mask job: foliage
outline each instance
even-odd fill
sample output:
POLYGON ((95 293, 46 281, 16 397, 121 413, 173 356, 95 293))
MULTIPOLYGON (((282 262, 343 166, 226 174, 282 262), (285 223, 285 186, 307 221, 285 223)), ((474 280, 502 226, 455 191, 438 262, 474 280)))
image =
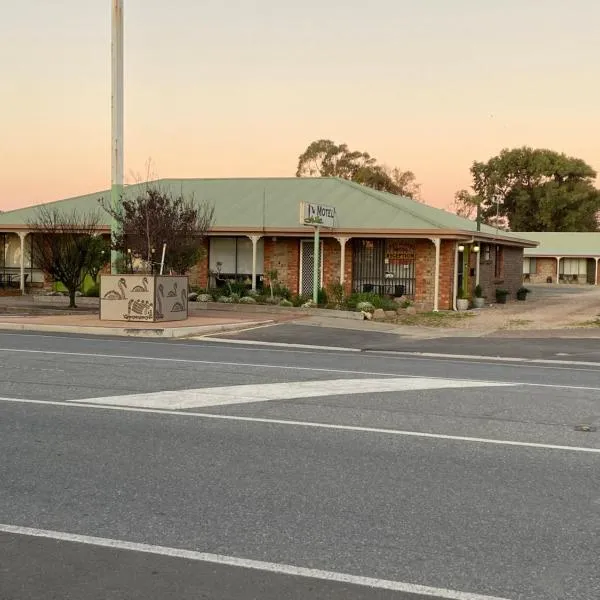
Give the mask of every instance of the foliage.
POLYGON ((304 304, 311 298, 307 297, 309 296, 296 294, 297 295, 292 296, 291 301, 294 307, 300 307, 304 304))
POLYGON ((476 219, 477 211, 477 206, 480 200, 479 196, 471 194, 465 189, 461 189, 455 193, 453 202, 449 208, 453 212, 460 217, 472 220, 476 219))
POLYGON ((516 296, 518 301, 519 300, 526 300, 527 295, 531 292, 530 291, 529 289, 524 287, 520 287, 517 291, 516 296))
POLYGON ((88 288, 82 293, 86 297, 92 297, 96 298, 100 296, 100 285, 99 283, 95 283, 95 284, 88 288))
POLYGON ((495 292, 496 300, 498 301, 504 301, 509 294, 509 291, 505 289, 498 288, 495 292))
POLYGON ((381 308, 385 310, 395 310, 398 308, 398 304, 393 300, 387 297, 379 295, 373 292, 365 292, 361 293, 353 293, 345 301, 346 306, 351 309, 356 309, 358 304, 361 302, 368 302, 373 305, 374 308, 381 308))
POLYGON ((222 303, 233 303, 234 301, 235 300, 231 297, 233 296, 221 296, 217 298, 216 301, 222 303))
POLYGON ((87 272, 96 283, 100 271, 105 267, 110 264, 110 242, 99 234, 90 240, 89 253, 89 262, 87 272))
POLYGON ((317 298, 317 304, 320 306, 326 306, 328 303, 328 295, 325 289, 321 287, 318 291, 317 298))
POLYGON ((202 293, 204 294, 199 294, 196 300, 197 302, 208 303, 206 302, 211 302, 214 300, 213 296, 207 293, 202 293))
POLYGON ((215 209, 206 203, 196 203, 193 197, 187 199, 182 195, 175 196, 148 183, 142 193, 134 198, 123 197, 121 201, 122 210, 113 210, 110 204, 101 199, 100 204, 118 223, 120 231, 113 234, 112 247, 122 254, 131 256, 131 260, 136 259, 146 263, 148 271, 153 271, 161 259, 163 243, 166 243, 165 265, 167 269, 179 274, 184 274, 197 263, 203 252, 201 241, 212 224, 215 209))
POLYGON ((600 191, 595 188, 596 171, 582 160, 549 150, 523 147, 511 150, 505 149, 486 163, 474 162, 471 168, 473 180, 473 190, 481 198, 482 216, 488 220, 497 214, 506 219, 513 231, 597 231, 596 214, 600 208, 600 191))
POLYGON ((289 300, 285 299, 282 299, 279 304, 280 306, 285 307, 293 307, 293 303, 289 300))
POLYGON ((244 296, 240 298, 239 302, 242 304, 256 304, 257 302, 255 298, 251 296, 244 296))
POLYGON ((479 284, 475 286, 474 293, 475 297, 480 298, 484 297, 483 296, 483 289, 481 285, 479 284))
POLYGON ((420 192, 420 185, 416 183, 415 175, 410 171, 402 171, 397 168, 391 169, 384 165, 378 164, 375 158, 370 156, 368 152, 351 151, 346 144, 337 144, 331 140, 321 139, 312 142, 299 157, 296 177, 338 177, 356 182, 374 189, 419 200, 420 192))
POLYGON ((278 270, 274 269, 267 272, 267 276, 270 290, 270 294, 271 298, 274 298, 274 287, 278 280, 278 270))
POLYGON ((462 287, 458 289, 457 294, 457 299, 467 299, 467 297, 468 297, 466 292, 462 287))
POLYGON ((275 296, 286 299, 286 300, 290 300, 292 296, 291 290, 287 287, 283 285, 278 282, 276 282, 273 287, 273 292, 275 296))
POLYGON ((68 291, 70 300, 69 308, 76 308, 75 298, 90 270, 96 268, 98 259, 96 234, 100 223, 99 215, 93 212, 84 214, 77 211, 64 212, 55 207, 42 205, 37 210, 35 215, 28 223, 33 234, 32 241, 34 261, 41 269, 55 280, 63 284, 68 291))
POLYGON ((329 291, 328 293, 331 300, 338 306, 342 304, 344 300, 344 287, 338 280, 329 286, 329 291))
POLYGON ((375 308, 374 305, 370 302, 366 301, 362 301, 357 303, 356 307, 357 311, 372 312, 376 309, 375 308))

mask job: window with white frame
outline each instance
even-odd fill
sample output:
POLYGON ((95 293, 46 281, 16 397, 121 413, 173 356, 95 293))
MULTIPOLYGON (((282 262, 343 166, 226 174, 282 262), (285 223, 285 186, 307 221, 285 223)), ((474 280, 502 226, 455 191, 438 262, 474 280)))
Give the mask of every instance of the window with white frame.
MULTIPOLYGON (((252 241, 246 237, 211 237, 209 245, 209 268, 211 272, 218 272, 229 277, 251 276, 252 272, 252 258, 253 254, 252 245, 252 241)), ((257 252, 256 269, 257 275, 262 275, 264 271, 264 241, 260 239, 257 245, 257 252)))
POLYGON ((584 258, 563 258, 560 263, 559 274, 566 276, 587 276, 587 260, 584 258))

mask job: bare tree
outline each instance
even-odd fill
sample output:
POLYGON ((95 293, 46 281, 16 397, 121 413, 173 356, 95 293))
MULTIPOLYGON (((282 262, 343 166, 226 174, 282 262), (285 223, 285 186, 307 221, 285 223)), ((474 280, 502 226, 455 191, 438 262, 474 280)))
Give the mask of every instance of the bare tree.
POLYGON ((119 232, 113 232, 112 248, 129 258, 130 265, 135 260, 144 262, 151 272, 158 261, 163 244, 167 244, 165 263, 167 267, 179 274, 184 274, 197 263, 203 252, 202 241, 213 222, 214 208, 206 203, 195 201, 194 197, 186 198, 181 194, 174 196, 168 191, 163 190, 155 183, 150 183, 143 187, 143 191, 134 198, 122 198, 121 210, 115 211, 104 199, 100 200, 101 205, 119 223, 119 232))
POLYGON ((98 272, 109 257, 94 250, 97 246, 96 235, 99 229, 100 219, 98 212, 81 213, 76 210, 65 212, 56 207, 40 206, 35 215, 28 223, 32 232, 32 246, 35 261, 43 271, 65 286, 69 294, 70 308, 76 308, 75 298, 77 292, 81 287, 87 274, 94 271, 98 272))

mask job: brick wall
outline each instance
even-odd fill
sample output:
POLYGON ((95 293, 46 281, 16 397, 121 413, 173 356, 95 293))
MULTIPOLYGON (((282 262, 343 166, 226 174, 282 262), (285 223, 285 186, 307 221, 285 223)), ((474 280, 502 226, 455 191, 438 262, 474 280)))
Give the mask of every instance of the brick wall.
MULTIPOLYGON (((523 252, 522 248, 506 246, 502 246, 501 268, 499 270, 499 276, 496 275, 496 254, 492 245, 489 260, 485 260, 483 255, 481 256, 480 271, 480 285, 482 286, 484 295, 489 301, 495 301, 495 295, 496 289, 505 289, 509 291, 509 299, 515 299, 517 290, 522 286, 523 272, 523 252)), ((474 290, 474 277, 471 277, 469 290, 474 290)), ((471 253, 471 266, 474 266, 475 256, 471 253)))
POLYGON ((547 257, 541 257, 536 259, 536 273, 532 273, 529 278, 529 282, 534 283, 547 283, 547 278, 551 277, 552 283, 556 283, 557 271, 557 262, 555 258, 547 257))
MULTIPOLYGON (((323 241, 323 286, 326 290, 332 285, 340 281, 341 269, 341 246, 337 239, 333 238, 325 238, 323 241)), ((345 246, 344 285, 344 290, 346 295, 351 294, 352 282, 352 246, 349 240, 345 246)))
POLYGON ((300 246, 299 239, 295 238, 287 238, 277 237, 274 242, 272 237, 266 237, 264 240, 264 266, 265 274, 272 270, 277 270, 279 282, 289 288, 293 294, 297 294, 299 289, 299 274, 300 246))
MULTIPOLYGON (((431 240, 416 240, 415 289, 415 304, 419 310, 432 310, 434 306, 435 264, 435 246, 431 240)), ((440 250, 440 272, 438 304, 440 310, 451 309, 453 304, 452 294, 454 275, 454 254, 455 242, 442 240, 440 250)))
POLYGON ((203 252, 199 262, 191 268, 188 274, 189 278, 189 286, 197 286, 204 289, 208 287, 209 271, 208 265, 209 265, 209 238, 204 238, 201 243, 201 245, 203 252))

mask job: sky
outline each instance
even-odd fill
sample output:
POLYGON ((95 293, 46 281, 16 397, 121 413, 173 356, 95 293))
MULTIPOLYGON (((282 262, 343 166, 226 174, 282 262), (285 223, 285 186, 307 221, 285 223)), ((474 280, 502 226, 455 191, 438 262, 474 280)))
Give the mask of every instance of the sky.
MULTIPOLYGON (((595 0, 368 0, 125 0, 125 171, 127 184, 143 179, 149 160, 155 176, 172 178, 294 176, 298 157, 313 140, 327 138, 371 154, 382 163, 414 172, 427 204, 448 207, 456 190, 470 186, 470 166, 474 160, 487 160, 506 147, 528 146, 549 148, 582 158, 600 171, 600 86, 598 41, 600 3, 595 0)), ((110 188, 110 74, 111 0, 20 0, 3 6, 0 28, 0 211, 102 190, 110 188)))

